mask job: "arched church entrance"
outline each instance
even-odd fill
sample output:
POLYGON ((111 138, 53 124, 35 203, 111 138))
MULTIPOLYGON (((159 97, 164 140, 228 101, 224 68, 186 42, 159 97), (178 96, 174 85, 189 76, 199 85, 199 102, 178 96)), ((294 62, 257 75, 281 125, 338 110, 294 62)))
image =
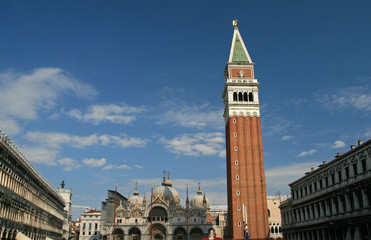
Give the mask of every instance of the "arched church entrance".
POLYGON ((149 230, 149 234, 153 234, 152 235, 152 239, 155 240, 165 240, 166 238, 167 230, 166 232, 166 227, 161 224, 157 223, 158 224, 153 224, 152 229, 152 233, 151 232, 150 228, 149 230))
POLYGON ((176 229, 173 234, 173 240, 187 240, 187 235, 185 229, 181 227, 180 227, 176 228, 176 229))
POLYGON ((190 240, 202 240, 203 234, 202 230, 199 228, 193 228, 190 232, 190 240))
POLYGON ((133 228, 129 230, 129 240, 140 240, 141 238, 141 233, 139 229, 135 227, 133 227, 133 228))
POLYGON ((112 232, 113 238, 113 240, 124 240, 124 233, 122 229, 118 228, 116 229, 112 232))

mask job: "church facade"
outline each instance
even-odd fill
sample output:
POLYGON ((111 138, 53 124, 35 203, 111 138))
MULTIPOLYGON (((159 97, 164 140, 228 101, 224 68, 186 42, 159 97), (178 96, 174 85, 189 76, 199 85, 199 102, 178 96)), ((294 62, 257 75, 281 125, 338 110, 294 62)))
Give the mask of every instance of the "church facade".
POLYGON ((139 192, 136 188, 132 195, 127 198, 115 191, 109 190, 107 198, 102 204, 102 220, 101 233, 102 239, 107 240, 115 239, 120 240, 176 240, 197 239, 201 240, 204 237, 224 237, 216 234, 222 232, 219 228, 222 228, 216 222, 210 220, 210 212, 209 201, 202 191, 200 186, 195 196, 193 196, 189 202, 188 207, 180 205, 180 199, 177 190, 173 188, 171 179, 164 178, 160 186, 153 190, 152 199, 148 200, 144 197, 140 196, 139 192))

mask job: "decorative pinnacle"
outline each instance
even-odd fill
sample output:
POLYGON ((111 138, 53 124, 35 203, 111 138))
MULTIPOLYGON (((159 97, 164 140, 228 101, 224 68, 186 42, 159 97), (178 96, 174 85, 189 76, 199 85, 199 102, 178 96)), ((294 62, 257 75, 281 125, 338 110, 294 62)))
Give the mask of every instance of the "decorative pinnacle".
POLYGON ((234 21, 233 19, 233 26, 236 27, 237 27, 237 21, 239 21, 235 19, 234 21))

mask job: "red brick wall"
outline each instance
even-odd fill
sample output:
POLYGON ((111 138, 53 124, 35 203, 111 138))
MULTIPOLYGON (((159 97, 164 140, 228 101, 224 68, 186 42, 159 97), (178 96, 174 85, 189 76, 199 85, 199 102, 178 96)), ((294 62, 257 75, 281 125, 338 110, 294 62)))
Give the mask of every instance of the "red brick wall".
POLYGON ((252 239, 259 238, 267 238, 269 230, 268 227, 267 202, 263 152, 261 132, 260 117, 240 117, 231 117, 226 127, 226 141, 227 163, 227 182, 228 204, 228 220, 229 238, 240 239, 244 239, 243 220, 243 205, 247 205, 247 216, 248 230, 252 239), (238 159, 238 166, 234 163, 238 159), (236 191, 240 191, 240 195, 237 195, 236 191), (240 180, 235 179, 237 174, 240 180), (239 221, 242 226, 237 226, 239 221), (236 123, 232 123, 235 118, 236 123), (235 151, 235 146, 239 149, 235 151), (237 136, 233 135, 237 132, 237 136))

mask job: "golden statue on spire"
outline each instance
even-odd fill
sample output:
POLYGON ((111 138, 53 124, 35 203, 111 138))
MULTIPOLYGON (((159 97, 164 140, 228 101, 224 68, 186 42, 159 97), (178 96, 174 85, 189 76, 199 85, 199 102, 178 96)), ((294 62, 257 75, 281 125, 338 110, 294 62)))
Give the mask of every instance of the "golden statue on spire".
POLYGON ((237 27, 237 21, 239 21, 235 19, 234 21, 233 19, 233 26, 236 27, 237 27))

